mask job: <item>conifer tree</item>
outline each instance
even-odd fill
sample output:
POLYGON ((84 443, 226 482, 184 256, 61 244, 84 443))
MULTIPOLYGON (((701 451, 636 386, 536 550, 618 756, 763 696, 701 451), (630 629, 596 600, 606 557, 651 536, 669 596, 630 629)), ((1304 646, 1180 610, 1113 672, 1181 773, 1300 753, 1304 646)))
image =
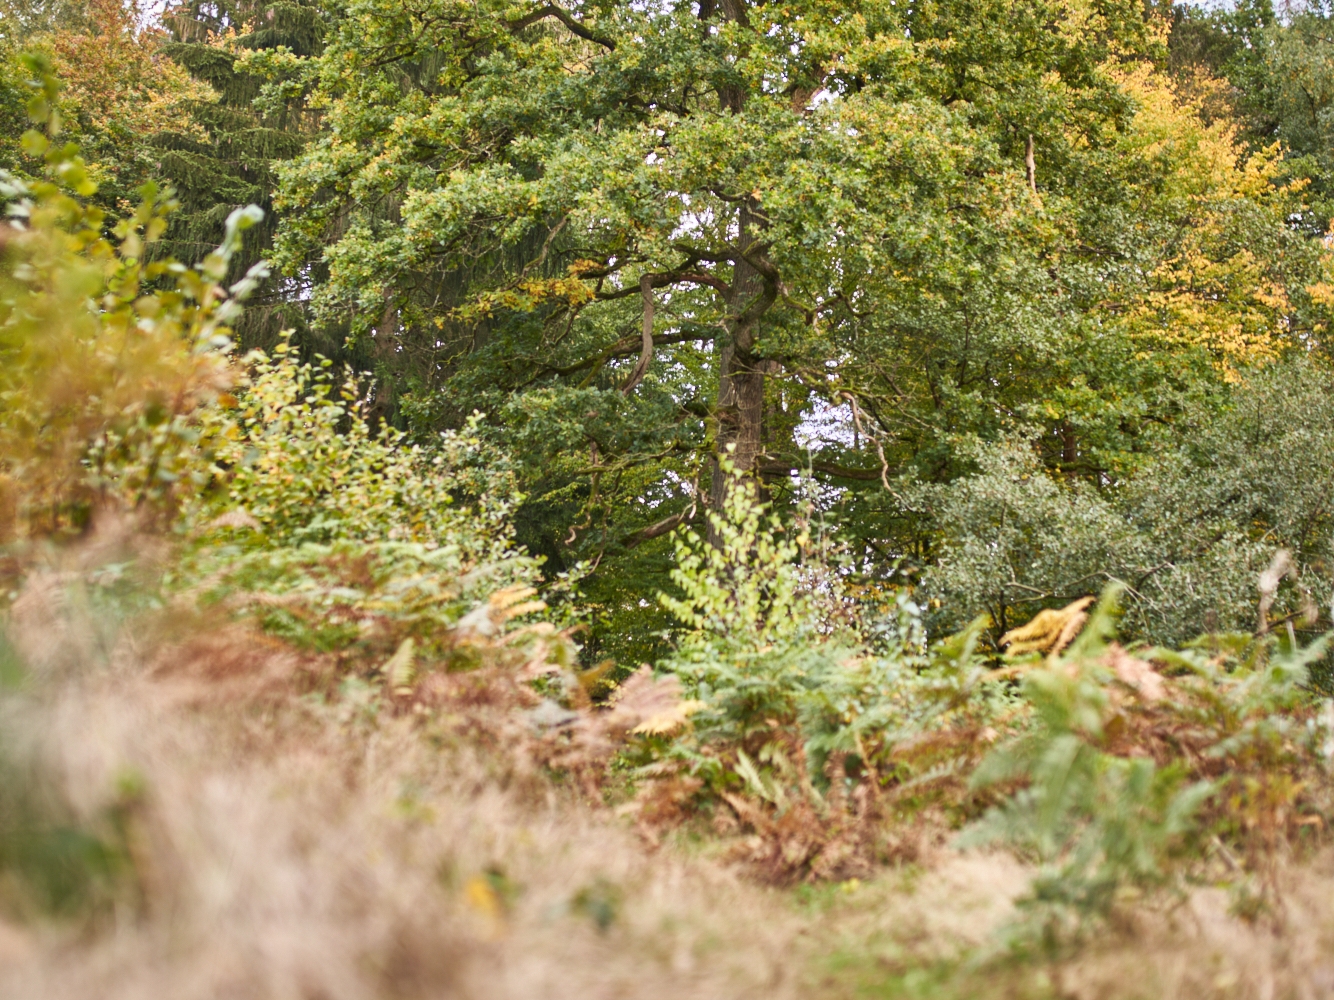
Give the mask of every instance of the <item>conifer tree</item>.
MULTIPOLYGON (((257 204, 265 211, 265 221, 247 233, 244 248, 231 262, 237 277, 267 253, 278 224, 272 201, 275 162, 295 156, 302 148, 314 117, 299 112, 278 87, 273 94, 265 90, 266 79, 236 68, 237 58, 248 51, 286 49, 301 57, 318 53, 324 29, 319 8, 306 0, 219 0, 191 0, 169 11, 162 19, 174 39, 164 47, 167 55, 217 92, 216 102, 195 101, 190 106, 191 119, 207 137, 202 139, 183 128, 160 133, 151 139, 161 151, 159 174, 175 188, 181 204, 164 244, 164 251, 185 262, 195 262, 217 245, 229 213, 241 205, 257 204)), ((300 310, 291 295, 284 296, 276 281, 269 281, 256 297, 239 332, 243 343, 257 346, 272 340, 283 327, 300 325, 300 310)))

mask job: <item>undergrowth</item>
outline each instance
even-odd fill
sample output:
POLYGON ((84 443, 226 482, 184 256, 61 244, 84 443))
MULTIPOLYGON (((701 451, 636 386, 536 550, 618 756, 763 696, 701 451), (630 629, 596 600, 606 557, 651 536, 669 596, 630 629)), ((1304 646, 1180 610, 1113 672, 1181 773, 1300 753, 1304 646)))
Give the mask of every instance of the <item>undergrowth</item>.
POLYGON ((1208 875, 1221 862, 1240 893, 1270 897, 1275 860, 1291 847, 1316 843, 1329 820, 1330 708, 1310 686, 1310 666, 1325 657, 1329 634, 1302 648, 1285 635, 1212 635, 1183 649, 1123 648, 1115 641, 1120 586, 1110 586, 1089 615, 1084 600, 1008 634, 1010 652, 998 664, 977 642, 984 620, 948 639, 925 642, 917 608, 906 593, 897 594, 885 621, 831 624, 818 611, 838 575, 800 566, 813 550, 804 536, 791 537, 741 489, 734 489, 726 516, 714 516, 715 546, 689 533, 680 539, 676 577, 685 599, 665 601, 689 629, 662 670, 681 679, 690 721, 670 733, 647 734, 625 755, 640 763, 640 820, 653 826, 705 819, 719 834, 740 833, 732 852, 775 881, 863 875, 878 863, 913 859, 926 830, 964 847, 1002 843, 1041 866, 1027 907, 1044 933, 1057 935, 1108 914, 1120 898, 1208 875))

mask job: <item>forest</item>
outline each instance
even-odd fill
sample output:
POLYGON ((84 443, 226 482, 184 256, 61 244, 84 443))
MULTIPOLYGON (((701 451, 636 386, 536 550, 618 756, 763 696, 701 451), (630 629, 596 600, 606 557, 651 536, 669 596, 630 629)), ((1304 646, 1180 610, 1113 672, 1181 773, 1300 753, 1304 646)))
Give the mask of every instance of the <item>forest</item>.
POLYGON ((1331 0, 427 0, 0 0, 0 998, 356 1000, 715 997, 958 1000, 1334 1000, 1334 29, 1331 0))

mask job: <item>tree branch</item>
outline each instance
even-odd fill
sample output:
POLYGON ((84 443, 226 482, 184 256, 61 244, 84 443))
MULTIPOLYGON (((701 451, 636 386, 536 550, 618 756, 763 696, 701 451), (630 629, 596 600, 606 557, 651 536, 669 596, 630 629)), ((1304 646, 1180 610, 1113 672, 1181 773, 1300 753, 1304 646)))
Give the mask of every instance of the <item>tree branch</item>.
POLYGON ((1036 178, 1036 170, 1034 140, 1033 135, 1029 134, 1027 137, 1025 159, 1027 184, 1033 196, 1037 197, 1036 178))
POLYGON ((615 50, 616 42, 593 33, 567 11, 554 4, 549 4, 515 21, 507 22, 506 25, 512 32, 521 30, 547 17, 555 17, 569 30, 579 37, 603 46, 609 50, 615 50))
POLYGON ((653 332, 654 310, 653 281, 656 276, 652 274, 645 274, 640 277, 639 288, 643 302, 642 337, 640 358, 621 389, 622 395, 628 396, 643 378, 646 373, 653 356, 653 332))
MULTIPOLYGON (((685 281, 708 285, 724 293, 730 290, 730 285, 713 275, 701 272, 684 271, 682 272, 666 272, 652 275, 652 287, 657 288, 669 286, 678 282, 685 281)), ((595 297, 601 301, 609 301, 627 297, 640 293, 637 285, 608 292, 598 292, 595 297)), ((597 272, 587 272, 593 275, 597 272)))
POLYGON ((633 548, 645 542, 670 532, 680 525, 694 520, 697 510, 697 504, 693 501, 688 508, 644 528, 640 529, 625 536, 621 540, 621 545, 628 549, 633 548))
MULTIPOLYGON (((642 338, 627 337, 615 342, 611 346, 595 355, 568 366, 543 365, 545 372, 558 375, 568 375, 591 367, 612 358, 631 355, 642 349, 642 338)), ((713 332, 700 332, 698 333, 684 333, 666 334, 659 337, 657 342, 662 345, 710 340, 718 335, 713 332)))

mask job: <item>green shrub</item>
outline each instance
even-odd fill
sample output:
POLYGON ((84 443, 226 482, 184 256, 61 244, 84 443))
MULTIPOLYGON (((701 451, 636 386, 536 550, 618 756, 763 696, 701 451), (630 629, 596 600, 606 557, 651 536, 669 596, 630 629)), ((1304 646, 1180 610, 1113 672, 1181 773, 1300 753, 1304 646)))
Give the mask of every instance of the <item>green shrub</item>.
POLYGON ((377 664, 410 638, 421 656, 454 647, 449 635, 467 615, 482 609, 464 629, 490 634, 506 621, 541 608, 527 599, 538 565, 515 545, 509 517, 521 499, 505 456, 483 443, 477 415, 460 431, 443 434, 428 452, 389 427, 374 427, 365 394, 350 375, 336 382, 329 362, 301 365, 285 339, 273 353, 232 361, 229 325, 264 272, 262 264, 228 290, 220 284, 245 230, 261 217, 254 207, 231 213, 223 245, 195 268, 149 255, 148 247, 161 238, 176 203, 170 192, 148 185, 135 215, 113 226, 84 200, 95 190, 75 146, 56 142, 60 122, 52 103, 58 84, 42 56, 26 59, 37 81, 31 111, 47 130, 24 135, 24 149, 41 160, 45 179, 31 183, 0 174, 0 188, 11 222, 0 225, 0 541, 19 557, 0 566, 17 578, 28 564, 20 549, 37 539, 77 539, 97 511, 133 512, 139 528, 176 536, 164 582, 176 601, 251 616, 271 632, 316 650, 348 652, 377 664))
POLYGON ((1263 881, 1280 849, 1327 819, 1326 728, 1308 670, 1324 656, 1328 636, 1301 648, 1284 629, 1278 636, 1212 635, 1178 650, 1146 647, 1129 653, 1114 641, 1124 585, 1112 584, 1070 648, 1006 657, 1004 670, 978 647, 985 618, 943 642, 925 643, 919 609, 906 592, 897 592, 879 622, 833 615, 843 578, 818 560, 808 538, 789 534, 740 487, 712 523, 714 544, 690 532, 679 534, 676 580, 684 597, 663 600, 687 627, 661 668, 680 679, 690 712, 677 729, 643 735, 644 807, 659 817, 710 816, 716 824, 749 828, 761 842, 748 856, 777 879, 843 875, 890 853, 900 827, 937 815, 949 824, 969 826, 962 843, 1002 842, 1043 865, 1031 900, 1049 926, 1106 913, 1122 890, 1160 887, 1202 859, 1213 838, 1263 881))
POLYGON ((678 534, 675 580, 685 597, 661 599, 686 626, 674 652, 659 667, 680 679, 692 713, 689 726, 674 735, 648 736, 647 796, 676 795, 678 811, 731 814, 764 841, 755 858, 772 878, 824 877, 862 869, 883 852, 882 825, 888 814, 945 784, 959 784, 979 750, 981 733, 1009 701, 1004 689, 992 683, 977 644, 984 619, 959 635, 927 647, 918 608, 906 592, 895 592, 886 606, 849 620, 841 574, 822 560, 806 534, 791 535, 741 486, 730 490, 723 513, 711 515, 714 543, 690 531, 678 534))
MULTIPOLYGON (((421 654, 451 646, 449 635, 463 617, 496 592, 527 587, 538 579, 538 564, 514 544, 509 514, 521 500, 504 456, 482 442, 476 415, 462 431, 444 433, 431 453, 406 443, 402 434, 386 426, 373 432, 366 399, 350 375, 336 386, 327 364, 299 364, 285 340, 272 359, 261 353, 250 355, 251 371, 231 406, 215 408, 203 419, 216 446, 215 489, 185 514, 196 533, 174 586, 257 617, 268 630, 310 648, 382 657, 410 637, 421 654)), ((535 604, 516 604, 521 613, 538 609, 535 604)))
MULTIPOLYGON (((505 454, 484 445, 478 433, 481 416, 475 415, 461 432, 444 432, 432 451, 406 443, 404 434, 384 424, 376 431, 369 414, 368 397, 349 373, 336 385, 327 358, 314 365, 297 363, 290 341, 283 339, 272 358, 258 351, 247 357, 249 370, 234 406, 210 411, 210 430, 219 443, 214 456, 225 492, 197 513, 204 517, 233 513, 246 523, 253 521, 264 545, 272 547, 339 541, 393 541, 494 548, 497 556, 511 544, 510 515, 521 499, 505 454)), ((489 558, 480 548, 471 558, 489 558)))
POLYGON ((1314 360, 1297 359, 1245 372, 1245 381, 1233 388, 1222 409, 1199 403, 1178 417, 1180 433, 1148 454, 1141 469, 1128 477, 1106 478, 1097 486, 1078 480, 1057 481, 1041 465, 1029 441, 1020 436, 976 450, 977 472, 947 485, 918 488, 913 501, 929 510, 942 538, 937 560, 923 575, 923 601, 938 609, 931 627, 951 629, 984 609, 1003 631, 1040 609, 1096 592, 1112 580, 1125 581, 1123 635, 1168 645, 1185 642, 1202 633, 1254 628, 1256 620, 1256 579, 1280 547, 1291 551, 1297 572, 1283 582, 1272 610, 1276 622, 1296 613, 1308 602, 1327 609, 1334 556, 1334 376, 1314 360))

